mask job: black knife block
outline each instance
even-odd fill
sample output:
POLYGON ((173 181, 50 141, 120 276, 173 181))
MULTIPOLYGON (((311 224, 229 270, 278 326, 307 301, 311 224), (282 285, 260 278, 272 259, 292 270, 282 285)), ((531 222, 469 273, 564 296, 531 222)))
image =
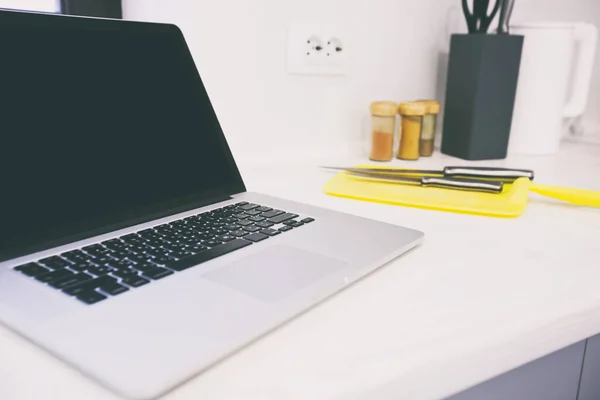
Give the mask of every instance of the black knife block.
POLYGON ((475 34, 465 35, 452 35, 447 81, 442 146, 442 153, 467 160, 486 160, 506 158, 511 127, 524 40, 524 36, 475 34))

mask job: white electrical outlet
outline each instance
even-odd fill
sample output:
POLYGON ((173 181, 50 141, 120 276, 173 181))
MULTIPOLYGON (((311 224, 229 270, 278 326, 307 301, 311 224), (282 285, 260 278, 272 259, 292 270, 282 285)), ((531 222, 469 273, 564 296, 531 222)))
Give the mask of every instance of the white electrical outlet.
POLYGON ((287 71, 291 74, 326 75, 347 75, 349 64, 347 36, 341 27, 305 23, 307 24, 296 24, 289 26, 287 41, 287 71))

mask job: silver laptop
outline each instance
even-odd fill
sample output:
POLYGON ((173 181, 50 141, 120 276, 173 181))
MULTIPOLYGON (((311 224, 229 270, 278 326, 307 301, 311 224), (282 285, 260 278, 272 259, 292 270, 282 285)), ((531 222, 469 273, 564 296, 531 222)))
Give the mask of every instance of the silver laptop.
POLYGON ((3 81, 0 93, 0 322, 124 397, 140 399, 155 398, 420 243, 421 232, 247 191, 180 30, 168 25, 9 12, 0 12, 0 33, 2 37, 0 71, 3 81))

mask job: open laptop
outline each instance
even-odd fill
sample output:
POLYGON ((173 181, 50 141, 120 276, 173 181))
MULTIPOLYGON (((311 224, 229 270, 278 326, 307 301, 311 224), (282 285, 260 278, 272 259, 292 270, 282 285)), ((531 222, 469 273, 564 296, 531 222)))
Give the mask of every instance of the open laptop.
POLYGON ((0 310, 0 322, 121 395, 138 399, 155 398, 418 244, 424 236, 420 232, 261 194, 247 192, 181 32, 173 25, 119 21, 0 11, 0 80, 0 310))

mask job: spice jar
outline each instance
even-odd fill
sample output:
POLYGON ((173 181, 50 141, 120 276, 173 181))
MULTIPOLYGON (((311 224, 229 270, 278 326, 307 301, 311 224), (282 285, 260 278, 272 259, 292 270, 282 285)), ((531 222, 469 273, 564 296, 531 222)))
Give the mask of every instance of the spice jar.
POLYGON ((425 104, 426 108, 426 113, 423 119, 423 123, 420 144, 420 155, 426 157, 432 156, 434 152, 434 147, 437 125, 437 119, 441 109, 439 101, 434 100, 423 100, 418 102, 425 104))
POLYGON ((420 141, 422 129, 423 117, 426 113, 426 106, 423 104, 418 102, 400 103, 399 110, 402 120, 401 124, 402 130, 399 149, 398 152, 398 158, 405 160, 418 160, 420 156, 420 141))
POLYGON ((398 107, 396 103, 392 102, 373 102, 370 108, 372 116, 372 146, 370 159, 374 161, 390 161, 393 159, 394 147, 394 138, 396 123, 396 118, 398 107))

